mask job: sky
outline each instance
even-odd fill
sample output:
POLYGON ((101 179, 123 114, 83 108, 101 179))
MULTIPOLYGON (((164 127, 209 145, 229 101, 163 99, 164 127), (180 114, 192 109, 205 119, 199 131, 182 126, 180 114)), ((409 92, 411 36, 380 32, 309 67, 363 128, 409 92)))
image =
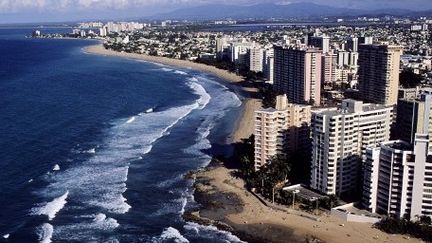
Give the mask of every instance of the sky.
POLYGON ((90 19, 122 19, 152 16, 158 13, 162 13, 185 7, 207 4, 225 4, 248 5, 263 3, 288 4, 298 2, 313 2, 319 4, 340 7, 367 9, 394 8, 398 8, 418 10, 432 9, 432 0, 0 0, 0 23, 17 23, 65 21, 72 21, 90 19))

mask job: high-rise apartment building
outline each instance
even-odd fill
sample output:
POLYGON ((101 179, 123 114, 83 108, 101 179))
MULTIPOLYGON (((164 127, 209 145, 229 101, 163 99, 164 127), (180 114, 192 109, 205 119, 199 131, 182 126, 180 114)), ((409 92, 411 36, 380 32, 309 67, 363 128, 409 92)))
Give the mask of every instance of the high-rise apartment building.
POLYGON ((293 103, 306 104, 304 103, 312 104, 316 106, 320 105, 321 99, 321 82, 322 54, 319 49, 302 47, 296 46, 298 47, 290 47, 286 48, 282 47, 274 47, 274 90, 281 94, 287 94, 288 100, 293 103))
POLYGON ((234 43, 230 43, 230 60, 232 63, 249 65, 249 62, 250 58, 249 58, 251 46, 252 44, 248 42, 236 42, 234 43))
POLYGON ((398 99, 415 99, 417 96, 419 90, 417 89, 419 88, 400 88, 398 91, 398 99))
POLYGON ((378 147, 368 149, 366 153, 367 157, 365 164, 365 172, 362 203, 371 212, 399 217, 401 218, 407 215, 411 220, 421 215, 432 216, 432 153, 428 151, 429 143, 429 139, 427 135, 417 134, 413 145, 402 140, 385 142, 378 147))
POLYGON ((390 140, 390 128, 392 121, 392 108, 374 104, 365 104, 361 101, 351 100, 343 100, 340 108, 326 109, 312 113, 311 129, 312 143, 312 158, 311 179, 310 186, 314 189, 318 190, 326 194, 334 194, 339 195, 353 191, 357 189, 360 181, 361 163, 365 155, 366 148, 372 146, 376 146, 381 142, 390 140))
POLYGON ((258 72, 263 72, 264 62, 263 63, 264 57, 264 49, 259 46, 252 46, 250 50, 250 61, 249 66, 251 71, 258 72))
POLYGON ((352 37, 348 39, 346 47, 347 50, 353 52, 358 52, 359 40, 357 37, 352 37))
POLYGON ((274 82, 274 49, 272 48, 270 49, 266 49, 264 53, 264 68, 263 72, 268 82, 268 83, 273 84, 274 82))
POLYGON ((386 105, 396 105, 398 97, 399 79, 400 59, 402 48, 397 46, 377 45, 359 45, 359 57, 358 62, 359 66, 358 75, 358 88, 363 99, 368 102, 386 105))
POLYGON ((338 51, 337 54, 337 64, 339 68, 341 68, 345 66, 349 66, 350 64, 350 52, 346 51, 338 51))
POLYGON ((374 41, 373 37, 367 37, 363 36, 358 38, 359 44, 373 44, 374 42, 374 41))
POLYGON ((269 162, 274 156, 280 155, 289 158, 292 153, 300 151, 309 151, 310 145, 310 130, 309 130, 311 115, 311 107, 306 105, 290 104, 284 94, 277 97, 276 108, 270 108, 259 110, 255 112, 255 129, 254 133, 255 137, 255 169, 257 170, 262 166, 269 162))
POLYGON ((108 33, 107 28, 108 27, 103 27, 99 28, 99 36, 103 37, 107 36, 108 33))
POLYGON ((314 36, 308 36, 308 45, 311 46, 318 48, 322 50, 322 53, 326 53, 330 51, 330 37, 325 35, 321 36, 312 35, 314 36))
POLYGON ((322 55, 322 73, 321 75, 322 79, 322 83, 331 83, 335 82, 337 77, 336 78, 337 59, 337 55, 331 52, 322 55))
POLYGON ((428 94, 419 94, 418 98, 412 99, 400 99, 398 103, 397 110, 396 127, 395 138, 405 141, 409 143, 414 143, 416 134, 428 134, 430 141, 430 150, 432 153, 432 95, 428 94))
POLYGON ((230 46, 229 41, 230 41, 230 37, 226 36, 222 36, 222 37, 216 39, 216 56, 218 60, 221 60, 230 58, 229 54, 230 50, 230 46))

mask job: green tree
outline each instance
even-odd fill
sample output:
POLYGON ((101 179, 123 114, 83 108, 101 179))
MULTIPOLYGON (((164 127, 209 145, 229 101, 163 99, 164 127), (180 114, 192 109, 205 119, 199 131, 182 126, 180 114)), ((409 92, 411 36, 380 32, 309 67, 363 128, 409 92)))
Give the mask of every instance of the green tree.
POLYGON ((403 88, 414 88, 421 84, 422 78, 422 76, 418 74, 415 74, 412 69, 404 69, 400 74, 400 86, 401 84, 403 88))
POLYGON ((263 196, 270 199, 273 199, 273 194, 281 188, 288 180, 288 176, 290 173, 291 169, 290 165, 284 157, 280 156, 274 156, 267 164, 260 168, 257 174, 258 182, 261 182, 260 189, 263 196))
POLYGON ((419 217, 419 222, 422 224, 426 225, 430 225, 432 224, 432 220, 431 217, 424 215, 423 215, 419 217))
POLYGON ((260 91, 262 95, 263 100, 262 102, 263 108, 268 108, 272 107, 274 108, 276 104, 276 98, 277 94, 270 85, 263 85, 260 89, 260 91))

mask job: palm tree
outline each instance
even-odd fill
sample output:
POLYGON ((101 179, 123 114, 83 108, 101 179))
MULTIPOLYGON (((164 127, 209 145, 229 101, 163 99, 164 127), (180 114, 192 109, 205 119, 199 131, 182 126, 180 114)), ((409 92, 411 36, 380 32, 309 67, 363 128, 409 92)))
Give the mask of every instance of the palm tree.
POLYGON ((274 202, 274 197, 275 191, 279 188, 283 187, 287 181, 291 169, 290 165, 284 157, 280 156, 275 156, 270 162, 260 169, 258 176, 261 180, 263 185, 261 190, 264 196, 271 197, 274 202))

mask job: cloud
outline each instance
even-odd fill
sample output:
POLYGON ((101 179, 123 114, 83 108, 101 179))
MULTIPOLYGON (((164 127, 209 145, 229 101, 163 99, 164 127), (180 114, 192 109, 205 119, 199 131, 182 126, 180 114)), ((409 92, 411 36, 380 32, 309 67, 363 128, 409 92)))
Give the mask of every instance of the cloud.
POLYGON ((235 4, 246 4, 267 3, 286 4, 298 2, 314 2, 319 4, 343 7, 364 8, 369 8, 400 7, 410 8, 422 6, 428 8, 432 8, 432 0, 410 0, 411 4, 407 7, 406 0, 0 0, 0 13, 14 13, 34 11, 41 12, 55 12, 59 11, 74 12, 93 10, 105 10, 109 11, 118 10, 131 10, 142 9, 153 6, 162 7, 170 9, 191 5, 212 3, 235 4))
POLYGON ((74 10, 97 9, 123 9, 149 6, 153 5, 182 4, 194 2, 198 2, 200 1, 188 0, 0 0, 0 12, 20 12, 20 11, 36 9, 40 11, 74 10))
POLYGON ((291 1, 287 0, 284 0, 276 2, 276 4, 281 5, 288 5, 292 3, 291 1))

